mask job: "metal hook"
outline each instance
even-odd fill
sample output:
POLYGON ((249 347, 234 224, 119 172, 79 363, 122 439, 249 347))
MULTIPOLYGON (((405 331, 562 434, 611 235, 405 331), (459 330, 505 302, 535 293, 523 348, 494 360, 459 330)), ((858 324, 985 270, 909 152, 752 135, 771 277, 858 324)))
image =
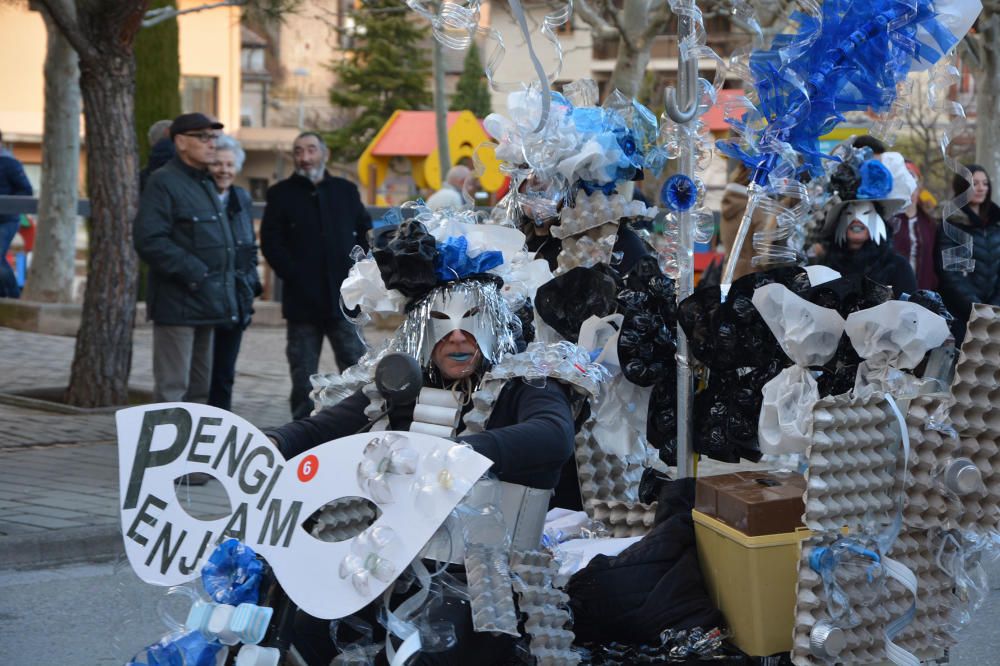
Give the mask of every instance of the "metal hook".
POLYGON ((683 110, 677 102, 677 90, 673 87, 668 87, 665 91, 665 110, 669 117, 677 123, 682 124, 689 122, 695 117, 698 106, 697 92, 698 70, 698 64, 696 58, 681 60, 678 76, 678 82, 682 100, 683 110))
MULTIPOLYGON (((678 71, 678 88, 668 87, 665 91, 665 110, 669 117, 679 124, 684 124, 692 120, 696 115, 698 104, 698 65, 697 58, 685 55, 682 47, 678 71), (678 104, 676 89, 680 90, 682 102, 678 104)), ((678 44, 693 33, 692 28, 693 24, 690 16, 682 14, 679 18, 678 25, 678 44)))

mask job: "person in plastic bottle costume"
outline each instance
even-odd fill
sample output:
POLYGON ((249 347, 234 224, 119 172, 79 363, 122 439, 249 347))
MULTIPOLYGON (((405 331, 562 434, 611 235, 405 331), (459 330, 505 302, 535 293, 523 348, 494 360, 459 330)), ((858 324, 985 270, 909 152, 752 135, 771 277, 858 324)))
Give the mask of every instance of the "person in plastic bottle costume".
POLYGON ((909 200, 910 190, 896 197, 897 191, 893 189, 896 177, 905 171, 901 156, 899 174, 894 174, 881 162, 873 159, 864 162, 856 169, 850 164, 841 165, 831 178, 831 186, 842 199, 827 211, 826 228, 834 231, 833 243, 822 263, 845 276, 861 275, 879 284, 891 287, 895 298, 917 292, 916 277, 907 260, 895 252, 890 228, 885 223, 909 200))
MULTIPOLYGON (((517 330, 516 319, 499 293, 499 277, 483 274, 446 282, 411 270, 415 262, 399 261, 400 253, 375 251, 387 286, 399 287, 410 296, 407 319, 397 335, 403 349, 418 359, 423 369, 423 386, 453 391, 463 419, 472 407, 471 394, 477 389, 485 372, 505 355, 515 352, 511 330, 517 330)), ((502 482, 547 490, 556 488, 564 466, 574 453, 574 422, 568 390, 557 381, 530 384, 513 378, 500 390, 484 432, 465 434, 461 418, 454 437, 494 462, 490 471, 502 482)), ((324 442, 355 433, 370 422, 365 412, 371 398, 361 389, 336 404, 267 433, 288 459, 324 442)), ((450 650, 421 654, 416 664, 508 663, 514 644, 512 637, 473 632, 469 602, 446 596, 431 618, 453 623, 458 641, 450 650)), ((337 650, 328 637, 330 622, 299 614, 294 642, 309 664, 328 664, 337 650)), ((414 418, 414 405, 392 405, 384 429, 409 430, 414 418)), ((418 223, 403 223, 400 234, 412 240, 425 234, 418 223)), ((358 613, 361 618, 379 630, 375 617, 377 603, 358 613)), ((448 569, 461 579, 465 570, 453 564, 448 569)))

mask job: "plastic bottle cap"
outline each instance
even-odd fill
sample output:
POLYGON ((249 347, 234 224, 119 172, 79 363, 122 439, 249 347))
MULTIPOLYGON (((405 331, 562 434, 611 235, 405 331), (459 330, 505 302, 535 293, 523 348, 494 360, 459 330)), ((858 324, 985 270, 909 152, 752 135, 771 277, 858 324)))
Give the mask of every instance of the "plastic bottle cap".
POLYGON ((970 460, 966 458, 961 458, 954 461, 948 466, 945 476, 945 485, 951 491, 959 495, 964 495, 975 491, 982 484, 982 476, 980 471, 976 465, 970 460))
POLYGON ((825 659, 838 656, 846 646, 846 637, 843 630, 826 621, 819 621, 812 629, 810 633, 810 649, 815 656, 825 659))
POLYGON ((235 607, 227 604, 220 604, 215 607, 209 620, 205 633, 215 637, 220 642, 226 645, 233 645, 239 642, 239 638, 232 630, 229 626, 230 619, 235 611, 235 607))
POLYGON ((240 650, 236 659, 235 666, 278 666, 280 655, 279 649, 254 645, 244 645, 240 650))

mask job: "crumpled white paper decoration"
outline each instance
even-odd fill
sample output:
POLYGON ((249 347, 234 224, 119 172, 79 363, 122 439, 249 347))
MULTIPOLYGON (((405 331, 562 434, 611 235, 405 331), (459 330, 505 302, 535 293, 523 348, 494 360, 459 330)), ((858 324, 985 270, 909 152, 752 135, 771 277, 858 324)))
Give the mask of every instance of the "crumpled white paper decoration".
POLYGON ((787 355, 796 365, 786 368, 763 387, 763 400, 758 427, 758 436, 761 452, 772 455, 804 452, 812 438, 812 409, 819 396, 818 386, 808 367, 826 364, 834 355, 844 330, 844 319, 834 310, 819 306, 799 297, 783 285, 775 283, 758 288, 753 295, 753 303, 787 355))
POLYGON ((815 286, 838 279, 842 277, 841 273, 829 267, 817 264, 805 267, 805 270, 810 281, 810 286, 815 286))
POLYGON ((897 398, 912 397, 916 392, 916 378, 902 372, 916 367, 930 350, 943 344, 950 334, 947 323, 942 317, 915 303, 891 300, 877 306, 853 313, 847 319, 845 329, 856 351, 865 361, 859 365, 855 393, 876 390, 892 393, 897 398))
POLYGON ((387 290, 383 281, 377 264, 373 258, 369 257, 356 262, 350 269, 348 276, 341 285, 341 296, 345 305, 349 310, 358 307, 368 313, 401 313, 406 303, 406 297, 396 289, 387 290))
POLYGON ((579 345, 591 355, 595 363, 600 363, 613 375, 610 381, 602 385, 597 399, 594 404, 594 423, 591 431, 594 439, 603 451, 626 461, 644 462, 646 455, 646 435, 649 399, 653 387, 640 387, 629 381, 621 372, 617 349, 620 330, 625 316, 616 314, 601 318, 592 316, 582 323, 579 335, 579 345))

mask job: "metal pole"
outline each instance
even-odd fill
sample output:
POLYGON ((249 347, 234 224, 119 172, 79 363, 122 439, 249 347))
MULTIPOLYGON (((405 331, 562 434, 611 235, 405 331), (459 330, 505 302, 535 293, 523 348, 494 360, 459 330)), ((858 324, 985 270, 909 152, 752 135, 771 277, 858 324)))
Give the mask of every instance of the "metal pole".
MULTIPOLYGON (((691 477, 694 473, 691 424, 694 387, 688 341, 679 325, 677 331, 677 478, 691 477)), ((680 125, 687 126, 697 117, 698 93, 698 71, 696 58, 684 58, 683 53, 679 62, 677 90, 666 89, 665 94, 666 113, 680 125)), ((679 228, 677 256, 678 274, 676 289, 678 304, 694 292, 693 235, 691 210, 678 212, 679 228)), ((679 172, 692 177, 695 167, 695 138, 693 133, 685 131, 682 137, 679 161, 679 172)), ((689 13, 681 12, 678 21, 678 43, 693 33, 693 20, 689 13)), ((686 6, 694 8, 694 0, 687 0, 686 6)))

